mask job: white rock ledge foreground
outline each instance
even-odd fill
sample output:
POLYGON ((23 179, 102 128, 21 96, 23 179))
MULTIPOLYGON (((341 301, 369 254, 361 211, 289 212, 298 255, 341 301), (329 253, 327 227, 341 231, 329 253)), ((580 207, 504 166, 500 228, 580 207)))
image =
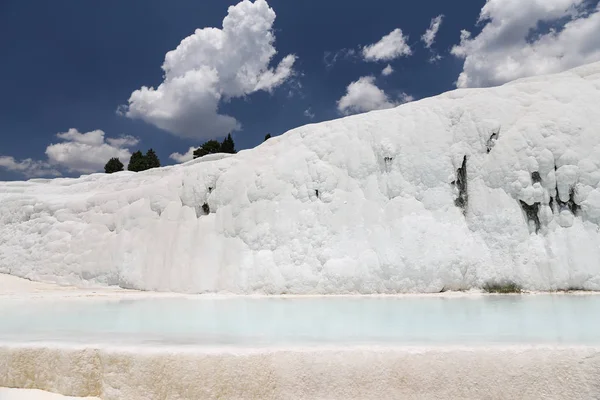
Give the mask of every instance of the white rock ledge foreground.
POLYGON ((365 399, 558 399, 591 399, 600 397, 600 348, 582 347, 426 348, 367 348, 327 349, 239 350, 183 351, 165 349, 146 351, 139 349, 64 348, 35 346, 23 347, 0 345, 0 386, 19 387, 33 387, 74 396, 94 396, 104 400, 191 399, 365 399))
POLYGON ((139 173, 97 174, 77 178, 0 183, 0 272, 36 280, 81 286, 117 286, 144 290, 192 293, 227 292, 231 293, 308 294, 435 292, 479 288, 488 283, 513 282, 528 290, 600 289, 600 78, 600 62, 559 74, 523 79, 497 88, 458 90, 394 108, 301 127, 234 156, 212 155, 186 164, 139 173))
POLYGON ((93 398, 89 397, 85 398, 65 396, 49 392, 42 391, 33 389, 22 389, 0 388, 0 400, 100 400, 97 398, 93 398))

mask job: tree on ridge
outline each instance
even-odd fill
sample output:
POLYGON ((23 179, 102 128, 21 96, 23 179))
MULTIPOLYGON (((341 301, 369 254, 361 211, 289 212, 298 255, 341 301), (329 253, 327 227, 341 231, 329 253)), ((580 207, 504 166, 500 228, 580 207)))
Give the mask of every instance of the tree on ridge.
POLYGON ((110 159, 104 167, 105 173, 110 174, 117 172, 123 171, 124 169, 124 164, 119 160, 120 159, 115 157, 110 159))

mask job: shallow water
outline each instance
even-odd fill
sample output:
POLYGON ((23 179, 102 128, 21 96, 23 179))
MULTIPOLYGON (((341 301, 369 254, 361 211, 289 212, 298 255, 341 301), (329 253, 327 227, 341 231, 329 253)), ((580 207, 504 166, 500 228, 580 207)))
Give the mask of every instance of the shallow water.
POLYGON ((600 296, 586 295, 524 295, 519 296, 409 297, 320 297, 298 298, 155 298, 110 300, 105 298, 89 299, 1 299, 0 304, 0 342, 11 343, 52 342, 65 343, 128 345, 165 344, 211 346, 223 345, 260 347, 274 345, 364 344, 423 345, 530 344, 600 345, 600 296))

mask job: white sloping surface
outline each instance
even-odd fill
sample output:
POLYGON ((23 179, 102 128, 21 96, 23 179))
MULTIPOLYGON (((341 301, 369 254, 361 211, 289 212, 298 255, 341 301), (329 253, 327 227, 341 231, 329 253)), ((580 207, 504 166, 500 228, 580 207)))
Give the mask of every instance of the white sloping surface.
POLYGON ((38 390, 26 389, 18 389, 0 388, 0 400, 79 400, 95 400, 93 399, 99 400, 98 398, 86 397, 87 398, 77 397, 70 397, 43 391, 38 390))
POLYGON ((40 280, 80 285, 111 285, 148 290, 188 292, 283 293, 373 293, 428 292, 479 287, 490 281, 514 281, 528 289, 546 290, 573 287, 600 291, 600 112, 600 62, 565 73, 522 80, 498 88, 461 90, 391 109, 298 128, 233 157, 214 157, 142 173, 96 174, 79 178, 0 183, 0 272, 40 280), (455 204, 457 171, 467 156, 468 204, 465 216, 455 204), (526 217, 522 203, 536 207, 540 230, 526 217), (205 202, 210 208, 210 215, 202 215, 205 202), (578 208, 574 216, 566 203, 578 208))

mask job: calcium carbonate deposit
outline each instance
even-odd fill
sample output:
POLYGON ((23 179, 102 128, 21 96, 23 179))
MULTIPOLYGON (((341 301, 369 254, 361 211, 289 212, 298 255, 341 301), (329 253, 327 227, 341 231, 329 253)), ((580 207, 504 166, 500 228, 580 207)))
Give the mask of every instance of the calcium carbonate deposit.
POLYGON ((100 399, 90 397, 84 398, 68 397, 57 394, 45 392, 37 390, 17 389, 0 388, 0 399, 3 400, 98 400, 100 399))
POLYGON ((213 292, 295 294, 434 292, 482 287, 486 284, 512 282, 531 290, 578 289, 600 290, 600 62, 557 75, 524 79, 498 88, 459 90, 391 109, 298 128, 234 156, 209 156, 181 165, 139 173, 97 174, 77 178, 0 183, 0 272, 36 280, 88 286, 118 285, 125 288, 198 293, 213 292))

